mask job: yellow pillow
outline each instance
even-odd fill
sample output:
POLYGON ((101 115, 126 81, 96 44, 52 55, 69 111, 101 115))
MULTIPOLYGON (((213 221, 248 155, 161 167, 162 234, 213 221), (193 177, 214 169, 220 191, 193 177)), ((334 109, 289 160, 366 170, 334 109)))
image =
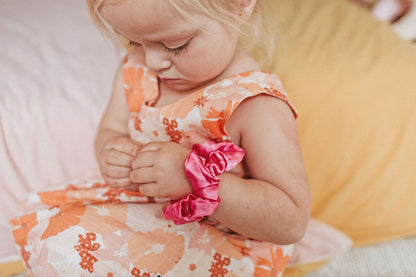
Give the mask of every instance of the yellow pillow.
POLYGON ((355 245, 364 245, 416 234, 416 48, 393 33, 389 25, 377 21, 368 12, 349 2, 337 0, 274 0, 274 7, 281 37, 280 41, 285 46, 276 51, 271 70, 279 76, 300 113, 298 125, 304 157, 310 180, 312 197, 312 216, 325 222, 344 232, 353 239, 355 245))
POLYGON ((25 269, 23 263, 20 261, 12 261, 14 262, 0 263, 0 277, 6 277, 19 274, 23 274, 25 271, 25 269))

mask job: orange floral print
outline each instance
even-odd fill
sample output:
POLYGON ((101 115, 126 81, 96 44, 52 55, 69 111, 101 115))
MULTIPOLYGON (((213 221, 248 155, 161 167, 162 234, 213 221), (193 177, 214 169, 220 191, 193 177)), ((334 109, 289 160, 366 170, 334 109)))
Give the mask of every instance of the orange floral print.
POLYGON ((119 198, 121 194, 125 192, 125 191, 121 189, 114 188, 110 187, 104 194, 104 196, 108 198, 107 199, 105 202, 117 203, 122 201, 119 198))
MULTIPOLYGON (((276 76, 268 72, 262 71, 252 71, 234 75, 224 80, 196 91, 190 94, 176 102, 160 107, 156 107, 150 106, 156 103, 159 93, 159 88, 157 82, 157 78, 152 75, 148 69, 140 65, 129 62, 124 67, 127 75, 132 74, 131 71, 142 69, 144 73, 136 75, 142 78, 141 83, 141 87, 137 86, 140 91, 134 91, 140 94, 145 98, 139 100, 131 98, 126 99, 129 102, 134 101, 131 106, 137 105, 137 110, 140 115, 140 122, 135 122, 135 116, 130 116, 129 131, 131 138, 140 142, 145 143, 156 139, 152 135, 155 131, 159 134, 167 134, 167 137, 172 141, 180 143, 186 143, 182 135, 200 128, 205 130, 210 134, 208 139, 216 142, 231 141, 230 135, 226 132, 225 127, 231 115, 241 102, 248 98, 261 94, 267 94, 282 100, 289 105, 296 117, 296 110, 290 102, 284 89, 276 76), (152 126, 154 129, 149 132, 149 130, 144 131, 142 126, 152 126), (140 105, 144 106, 146 102, 146 109, 140 109, 140 105), (158 123, 159 117, 162 122, 158 123)), ((125 83, 125 89, 127 95, 130 92, 128 83, 125 83)), ((166 140, 166 136, 160 136, 157 140, 166 140)), ((128 77, 127 82, 130 82, 128 77)))
POLYGON ((238 247, 240 252, 243 256, 249 256, 249 248, 245 246, 240 246, 238 247))
POLYGON ((20 246, 24 247, 26 245, 27 241, 27 237, 29 232, 32 228, 38 224, 37 219, 37 214, 35 213, 30 213, 32 214, 25 215, 19 218, 15 219, 14 218, 10 220, 13 226, 19 226, 19 228, 13 230, 13 234, 15 238, 15 242, 20 246))
POLYGON ((13 235, 15 239, 15 243, 20 246, 22 259, 25 263, 26 267, 30 268, 28 261, 30 257, 30 252, 25 251, 25 245, 26 247, 27 243, 28 234, 32 228, 38 224, 37 219, 37 215, 36 213, 32 213, 21 217, 17 219, 11 219, 11 222, 13 226, 21 226, 18 228, 13 230, 13 235))
POLYGON ((128 255, 133 261, 134 266, 151 273, 157 273, 164 275, 176 265, 179 260, 185 253, 185 238, 181 235, 177 234, 175 231, 171 230, 166 231, 161 229, 157 229, 146 233, 136 233, 133 239, 129 241, 129 250, 128 255))
POLYGON ((67 191, 63 190, 64 191, 56 191, 48 192, 50 191, 44 192, 39 192, 38 195, 43 203, 54 206, 63 203, 67 202, 67 191))
POLYGON ((93 188, 98 188, 107 187, 109 186, 105 183, 103 182, 94 182, 92 185, 93 188))
POLYGON ((208 97, 206 96, 202 96, 200 97, 196 100, 194 101, 194 105, 197 107, 204 107, 205 101, 206 103, 208 101, 208 97))
POLYGON ((61 205, 59 212, 55 216, 50 217, 48 226, 42 235, 40 239, 44 240, 51 236, 54 236, 61 232, 66 230, 70 227, 79 224, 81 220, 80 218, 85 212, 86 208, 86 204, 76 203, 70 203, 61 205))
POLYGON ((93 256, 89 251, 96 251, 100 248, 100 244, 96 243, 91 243, 96 240, 96 234, 94 233, 87 233, 85 239, 83 235, 79 234, 79 243, 81 244, 74 246, 74 247, 79 254, 81 258, 81 262, 79 263, 81 267, 82 268, 89 271, 90 273, 94 272, 93 264, 97 262, 99 260, 93 256))
MULTIPOLYGON (((124 85, 126 98, 128 99, 129 108, 130 112, 139 112, 142 104, 144 103, 145 99, 150 100, 147 102, 151 103, 156 98, 158 93, 157 76, 146 68, 142 67, 137 67, 125 66, 123 71, 124 79, 124 85)), ((129 64, 129 59, 125 62, 129 64)))
POLYGON ((179 143, 182 139, 182 132, 179 130, 177 130, 178 126, 178 124, 176 120, 169 120, 168 118, 164 118, 163 121, 165 131, 170 137, 172 142, 176 142, 179 143))
POLYGON ((212 262, 211 267, 209 270, 210 274, 210 277, 221 277, 225 276, 228 272, 227 266, 230 265, 231 261, 229 257, 226 257, 222 258, 222 255, 218 253, 215 253, 213 257, 214 261, 212 262))
POLYGON ((264 88, 266 92, 267 91, 270 94, 279 98, 285 97, 283 96, 285 95, 281 93, 281 92, 274 88, 264 88))
POLYGON ((270 249, 271 253, 271 260, 267 260, 267 259, 261 257, 257 257, 258 261, 255 267, 255 271, 254 276, 257 277, 275 277, 279 275, 284 269, 290 257, 289 255, 284 255, 283 250, 280 248, 275 249, 277 250, 270 249))
POLYGON ((143 273, 138 269, 135 267, 131 270, 132 277, 150 277, 150 274, 147 272, 143 272, 143 273))
POLYGON ((144 95, 145 94, 141 93, 143 89, 142 82, 144 72, 143 68, 128 67, 124 69, 123 73, 124 75, 125 93, 127 100, 130 112, 139 112, 142 104, 144 101, 144 95))
POLYGON ((246 72, 238 74, 240 76, 244 78, 249 77, 252 73, 252 71, 248 71, 250 72, 246 72))
POLYGON ((233 101, 229 100, 226 107, 224 111, 217 111, 213 106, 209 111, 207 117, 203 120, 201 122, 202 126, 210 132, 214 137, 223 139, 222 138, 226 136, 227 136, 227 132, 225 130, 225 125, 227 121, 236 107, 238 106, 238 103, 233 103, 233 101))
POLYGON ((142 121, 137 117, 136 117, 134 122, 134 126, 135 130, 140 131, 138 132, 143 132, 141 128, 142 121))

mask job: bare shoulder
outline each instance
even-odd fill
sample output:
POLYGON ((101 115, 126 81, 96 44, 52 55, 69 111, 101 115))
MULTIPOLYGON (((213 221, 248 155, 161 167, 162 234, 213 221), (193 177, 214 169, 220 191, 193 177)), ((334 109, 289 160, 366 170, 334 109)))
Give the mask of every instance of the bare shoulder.
POLYGON ((260 133, 264 135, 283 132, 288 138, 296 140, 298 136, 296 126, 296 121, 293 112, 287 103, 275 97, 265 94, 261 94, 244 100, 233 113, 227 125, 227 129, 234 143, 241 144, 241 139, 251 135, 258 136, 260 133))
POLYGON ((289 106, 283 101, 275 97, 268 95, 259 95, 248 99, 241 103, 232 115, 229 121, 228 130, 234 143, 238 143, 246 152, 244 162, 248 171, 248 175, 252 178, 266 181, 284 191, 292 198, 297 205, 307 206, 310 201, 309 196, 309 185, 305 167, 303 161, 294 114, 289 106))

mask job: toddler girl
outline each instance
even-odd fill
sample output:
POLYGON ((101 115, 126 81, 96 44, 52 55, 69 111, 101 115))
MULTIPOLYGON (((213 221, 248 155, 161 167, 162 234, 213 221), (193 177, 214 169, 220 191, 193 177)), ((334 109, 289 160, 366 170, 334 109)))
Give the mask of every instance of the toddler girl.
POLYGON ((295 122, 296 112, 277 77, 262 69, 241 44, 242 36, 255 39, 255 33, 247 31, 247 27, 256 27, 260 24, 263 2, 253 0, 87 0, 90 11, 98 26, 111 35, 128 42, 129 49, 116 74, 112 95, 97 134, 95 148, 104 182, 92 181, 70 185, 65 190, 40 193, 27 207, 37 212, 14 218, 14 233, 27 267, 34 274, 55 276, 99 274, 94 276, 276 276, 281 273, 290 255, 291 245, 305 234, 310 211, 310 199, 307 178, 302 160, 295 122))

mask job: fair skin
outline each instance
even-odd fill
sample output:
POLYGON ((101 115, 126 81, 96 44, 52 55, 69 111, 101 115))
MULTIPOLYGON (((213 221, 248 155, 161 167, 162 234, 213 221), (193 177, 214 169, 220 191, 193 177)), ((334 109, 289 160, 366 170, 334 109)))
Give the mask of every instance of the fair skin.
MULTIPOLYGON (((290 244, 296 242, 304 235, 310 213, 310 198, 308 182, 301 155, 295 121, 292 112, 285 102, 269 96, 261 95, 245 101, 236 109, 226 126, 233 143, 242 147, 246 153, 243 164, 251 178, 242 178, 232 173, 220 174, 219 195, 222 201, 212 216, 236 232, 252 238, 282 244, 290 244)), ((126 0, 111 4, 104 4, 100 11, 105 20, 121 35, 132 41, 133 49, 144 64, 159 76, 160 95, 155 106, 163 106, 174 102, 188 94, 231 75, 259 69, 258 65, 239 44, 237 31, 195 11, 190 11, 186 20, 166 1, 142 0, 126 0)), ((123 76, 121 66, 115 78, 112 97, 102 120, 96 140, 95 149, 103 177, 110 186, 138 190, 146 196, 178 199, 192 192, 192 188, 185 175, 184 162, 190 150, 182 145, 171 142, 152 142, 143 146, 129 139, 127 125, 129 114, 123 88, 123 76)), ((240 16, 248 17, 257 3, 253 0, 242 0, 240 16)))

